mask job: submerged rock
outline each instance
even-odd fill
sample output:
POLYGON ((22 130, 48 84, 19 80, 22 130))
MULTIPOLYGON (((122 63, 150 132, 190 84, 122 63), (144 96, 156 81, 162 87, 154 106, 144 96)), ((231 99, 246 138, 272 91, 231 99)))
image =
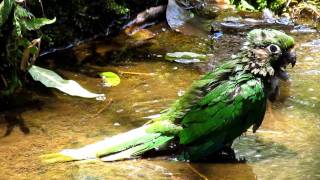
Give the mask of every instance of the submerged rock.
POLYGON ((200 62, 204 60, 206 60, 209 58, 206 55, 202 54, 195 53, 191 52, 175 52, 173 53, 167 53, 165 57, 166 60, 173 61, 180 63, 188 64, 189 63, 195 63, 200 62))
POLYGON ((292 31, 291 29, 291 33, 316 33, 317 31, 317 30, 308 26, 304 25, 297 25, 297 27, 296 25, 292 31))

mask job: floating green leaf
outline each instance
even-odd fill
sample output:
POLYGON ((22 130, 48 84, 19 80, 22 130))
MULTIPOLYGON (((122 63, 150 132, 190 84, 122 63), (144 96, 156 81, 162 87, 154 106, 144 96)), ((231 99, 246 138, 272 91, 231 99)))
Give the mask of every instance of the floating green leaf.
POLYGON ((100 75, 102 78, 106 86, 110 87, 119 85, 121 80, 120 81, 120 77, 116 74, 112 72, 104 72, 100 73, 100 75))
POLYGON ((99 94, 93 93, 85 89, 76 82, 72 80, 66 80, 61 77, 56 73, 50 70, 33 65, 32 65, 29 71, 30 74, 34 80, 39 81, 47 87, 50 87, 58 89, 63 92, 72 96, 77 96, 87 98, 95 98, 98 100, 102 100, 106 99, 104 94, 99 94))

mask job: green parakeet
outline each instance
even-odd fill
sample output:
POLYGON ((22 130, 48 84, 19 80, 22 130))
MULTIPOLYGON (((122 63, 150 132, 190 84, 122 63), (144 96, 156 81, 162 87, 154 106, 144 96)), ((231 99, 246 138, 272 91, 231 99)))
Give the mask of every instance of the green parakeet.
POLYGON ((77 149, 67 149, 55 154, 42 155, 43 160, 48 163, 99 158, 103 161, 113 161, 125 159, 136 158, 151 150, 174 149, 178 152, 180 158, 195 161, 202 160, 216 152, 226 147, 230 147, 233 141, 252 126, 254 132, 258 129, 262 122, 265 114, 267 99, 273 100, 278 93, 279 89, 278 84, 279 79, 288 79, 288 76, 284 68, 291 63, 293 67, 296 61, 296 57, 294 49, 294 39, 280 31, 269 29, 256 29, 249 32, 247 36, 247 40, 240 51, 215 69, 193 83, 189 90, 158 117, 150 121, 141 127, 106 139, 100 142, 77 149))

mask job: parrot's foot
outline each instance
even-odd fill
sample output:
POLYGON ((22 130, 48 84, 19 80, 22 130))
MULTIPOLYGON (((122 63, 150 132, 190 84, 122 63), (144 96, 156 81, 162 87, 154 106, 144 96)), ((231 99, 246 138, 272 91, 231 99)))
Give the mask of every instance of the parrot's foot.
POLYGON ((226 158, 231 160, 236 159, 236 155, 234 151, 231 147, 227 146, 223 148, 219 153, 220 154, 226 158))
POLYGON ((41 155, 40 157, 42 162, 49 164, 63 162, 73 161, 77 160, 69 156, 59 153, 53 153, 51 154, 41 155))
POLYGON ((238 163, 246 163, 247 161, 245 157, 240 158, 242 157, 239 158, 237 159, 238 163))
POLYGON ((221 162, 234 163, 245 163, 246 161, 247 160, 243 157, 244 158, 237 158, 234 150, 229 146, 226 146, 218 152, 214 154, 214 158, 218 160, 217 161, 221 162))

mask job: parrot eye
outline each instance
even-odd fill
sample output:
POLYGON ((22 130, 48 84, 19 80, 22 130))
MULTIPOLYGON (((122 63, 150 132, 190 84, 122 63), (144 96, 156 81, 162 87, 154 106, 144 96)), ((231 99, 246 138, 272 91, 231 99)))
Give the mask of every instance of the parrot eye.
POLYGON ((270 53, 274 54, 278 54, 281 53, 281 50, 279 46, 272 44, 268 46, 267 49, 268 49, 270 53))

